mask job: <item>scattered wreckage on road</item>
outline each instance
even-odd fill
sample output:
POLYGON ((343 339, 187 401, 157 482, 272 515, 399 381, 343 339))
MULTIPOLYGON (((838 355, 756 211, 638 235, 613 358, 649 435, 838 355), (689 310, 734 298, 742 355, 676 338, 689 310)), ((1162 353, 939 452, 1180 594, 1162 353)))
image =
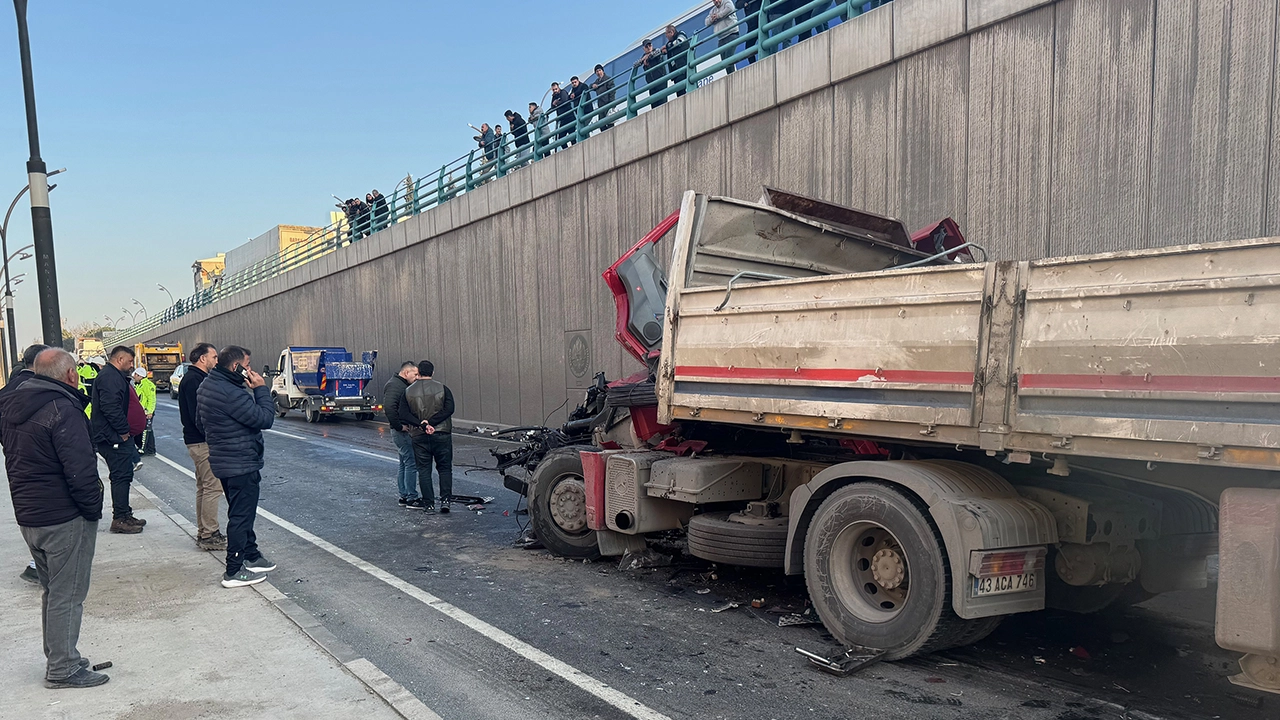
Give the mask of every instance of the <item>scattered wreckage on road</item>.
POLYGON ((1280 692, 1280 476, 1280 379, 1276 328, 1280 326, 1280 239, 1269 238, 1032 261, 991 261, 948 219, 912 236, 895 220, 767 188, 760 204, 687 192, 681 206, 604 273, 617 305, 617 339, 646 369, 624 380, 597 383, 563 428, 515 428, 503 433, 527 445, 497 456, 508 487, 525 494, 539 539, 556 555, 588 559, 642 549, 648 533, 684 529, 690 554, 711 561, 803 573, 818 616, 845 645, 879 649, 890 660, 975 642, 991 633, 1005 615, 1054 607, 1083 613, 1144 600, 1162 592, 1206 586, 1206 559, 1221 553, 1216 636, 1221 647, 1245 653, 1238 684, 1280 692), (667 270, 654 249, 666 236, 674 241, 667 270))

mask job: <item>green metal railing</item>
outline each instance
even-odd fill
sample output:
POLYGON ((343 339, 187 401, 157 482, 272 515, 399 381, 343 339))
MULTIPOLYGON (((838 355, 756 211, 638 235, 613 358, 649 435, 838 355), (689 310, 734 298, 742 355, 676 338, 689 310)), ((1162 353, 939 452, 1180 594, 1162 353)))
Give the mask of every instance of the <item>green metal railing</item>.
POLYGON ((120 332, 115 342, 137 339, 182 316, 308 263, 506 175, 666 102, 670 96, 694 91, 713 76, 746 59, 767 57, 801 36, 838 18, 841 23, 889 0, 837 2, 816 0, 785 10, 788 0, 764 0, 755 20, 755 29, 743 32, 746 25, 739 10, 738 38, 727 44, 709 27, 690 36, 683 50, 654 70, 636 66, 613 77, 613 98, 602 98, 593 92, 562 117, 547 107, 527 127, 527 144, 517 148, 509 131, 495 147, 477 148, 419 179, 408 178, 386 201, 386 212, 371 212, 356 219, 345 218, 322 229, 305 240, 234 273, 217 278, 211 286, 177 302, 172 307, 120 332))

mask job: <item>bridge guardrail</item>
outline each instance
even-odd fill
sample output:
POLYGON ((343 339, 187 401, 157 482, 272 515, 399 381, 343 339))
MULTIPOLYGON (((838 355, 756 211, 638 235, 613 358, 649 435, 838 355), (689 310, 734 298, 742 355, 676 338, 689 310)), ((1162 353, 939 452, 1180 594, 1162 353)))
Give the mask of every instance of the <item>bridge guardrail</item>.
POLYGON ((783 46, 836 19, 843 22, 891 0, 812 0, 787 8, 793 0, 763 0, 753 30, 743 31, 748 25, 740 8, 737 15, 739 35, 732 47, 722 51, 718 36, 710 26, 690 36, 683 54, 684 65, 673 68, 670 60, 664 62, 668 72, 650 81, 639 66, 612 77, 614 98, 602 104, 593 92, 574 108, 571 125, 559 125, 550 108, 543 109, 535 123, 529 123, 527 146, 515 149, 513 133, 507 132, 490 159, 480 146, 415 181, 411 176, 386 199, 386 212, 368 213, 354 223, 345 218, 313 233, 310 237, 231 275, 219 276, 214 283, 137 324, 121 331, 115 342, 127 344, 180 317, 315 260, 359 240, 524 167, 665 102, 673 94, 695 92, 703 81, 746 59, 774 54, 783 46))

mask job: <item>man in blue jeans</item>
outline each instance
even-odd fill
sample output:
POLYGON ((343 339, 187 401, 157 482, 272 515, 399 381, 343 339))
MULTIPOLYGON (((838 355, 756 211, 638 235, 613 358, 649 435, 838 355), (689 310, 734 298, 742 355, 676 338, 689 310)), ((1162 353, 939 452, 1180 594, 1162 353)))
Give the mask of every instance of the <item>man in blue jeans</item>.
POLYGON ((399 457, 399 466, 397 475, 400 506, 410 509, 425 509, 417 487, 417 471, 412 440, 407 431, 417 423, 413 418, 405 419, 404 414, 405 407, 403 401, 405 391, 418 377, 417 365, 411 361, 405 361, 401 366, 397 374, 390 379, 384 387, 383 396, 383 407, 399 457))
POLYGON ((217 363, 197 389, 197 422, 208 446, 210 470, 221 480, 228 506, 226 572, 221 581, 223 587, 232 588, 261 583, 276 566, 264 557, 257 546, 254 525, 258 503, 264 450, 262 430, 271 428, 277 409, 262 376, 252 370, 249 350, 234 345, 225 347, 219 354, 217 363))

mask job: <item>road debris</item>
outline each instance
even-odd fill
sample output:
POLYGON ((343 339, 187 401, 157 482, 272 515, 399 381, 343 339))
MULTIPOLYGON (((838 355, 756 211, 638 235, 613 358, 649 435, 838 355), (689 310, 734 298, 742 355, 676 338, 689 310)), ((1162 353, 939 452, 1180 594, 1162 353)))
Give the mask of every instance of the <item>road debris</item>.
POLYGON ((696 589, 694 593, 701 595, 709 594, 712 591, 708 588, 696 589))
POLYGON ((797 647, 796 652, 808 658, 812 665, 825 672, 842 677, 847 676, 876 662, 885 654, 883 650, 859 647, 855 646, 838 655, 830 657, 824 657, 797 647))
POLYGON ((635 570, 645 568, 669 567, 672 563, 672 557, 646 547, 645 549, 624 554, 618 566, 620 570, 635 570))
POLYGON ((764 602, 764 598, 754 599, 751 602, 751 607, 757 609, 763 608, 764 602))
POLYGON ((738 603, 734 602, 730 602, 726 604, 717 608, 711 610, 712 613, 719 613, 740 607, 738 603))
POLYGON ((821 621, 811 607, 798 614, 794 613, 781 616, 778 622, 778 627, 787 627, 813 625, 820 625, 821 621))
POLYGON ((106 662, 99 663, 92 666, 92 671, 99 671, 107 669, 112 667, 113 663, 110 661, 104 661, 106 662))
POLYGON ((1070 649, 1071 654, 1079 658, 1088 660, 1092 658, 1090 654, 1083 646, 1075 646, 1070 649))

